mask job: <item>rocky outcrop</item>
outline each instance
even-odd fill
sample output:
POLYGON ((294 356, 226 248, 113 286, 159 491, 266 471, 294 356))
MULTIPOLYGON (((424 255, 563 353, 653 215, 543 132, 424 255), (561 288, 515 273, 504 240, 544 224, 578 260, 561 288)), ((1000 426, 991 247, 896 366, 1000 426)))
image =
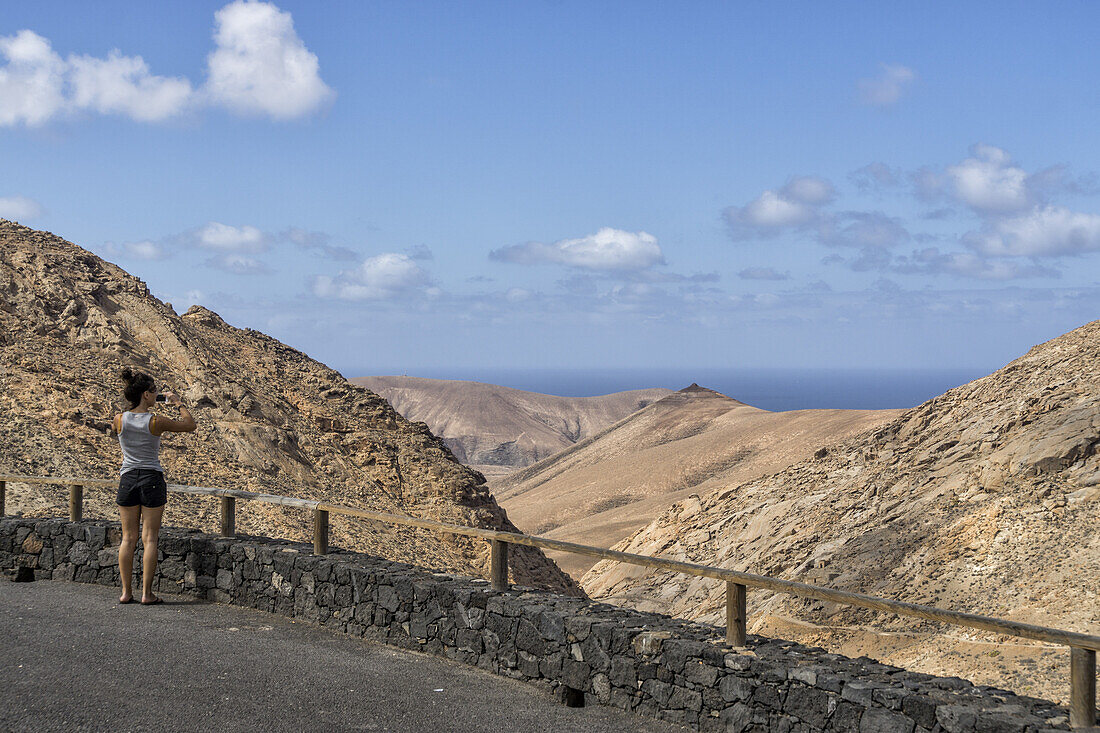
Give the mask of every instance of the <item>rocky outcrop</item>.
MULTIPOLYGON (((1099 320, 1039 346, 994 374, 951 390, 881 426, 775 474, 686 498, 616 547, 632 552, 672 557, 920 603, 1096 634, 1100 629, 1100 326, 1099 320)), ((749 594, 752 628, 861 652, 927 671, 962 675, 1060 697, 1065 696, 1062 653, 1030 645, 988 644, 988 638, 849 609, 760 592, 749 594), (1007 657, 1029 660, 1022 666, 1003 663, 1007 657), (867 630, 870 622, 887 635, 867 630)), ((723 598, 718 585, 664 574, 642 577, 625 568, 601 562, 582 582, 589 594, 699 619, 720 619, 723 598)))
POLYGON ((559 452, 595 434, 628 415, 670 394, 670 390, 661 388, 636 390, 592 397, 566 397, 541 394, 478 382, 430 379, 402 376, 371 376, 351 379, 353 383, 364 385, 389 401, 397 411, 410 420, 423 421, 446 442, 458 459, 489 476, 502 476, 559 452))
MULTIPOLYGON (((424 424, 406 421, 386 401, 298 351, 257 331, 233 327, 207 308, 195 306, 182 316, 150 294, 144 282, 85 250, 54 235, 0 219, 0 472, 111 478, 121 461, 117 441, 108 433, 110 416, 123 408, 118 372, 126 366, 149 372, 161 388, 178 392, 195 412, 200 427, 194 434, 165 437, 161 456, 171 482, 243 489, 333 502, 475 526, 515 530, 487 489, 482 475, 458 463, 444 444, 424 424)), ((483 573, 489 554, 484 542, 362 523, 333 517, 333 544, 456 572, 483 573)), ((277 536, 305 537, 311 518, 279 507, 243 505, 237 512, 240 531, 277 536)), ((522 582, 575 592, 575 585, 539 552, 525 548, 514 554, 512 572, 522 582)), ((217 507, 207 500, 173 496, 168 522, 215 527, 217 507)), ((34 512, 61 507, 46 489, 9 485, 8 509, 34 512)), ((86 501, 91 516, 114 514, 113 496, 91 493, 86 501)))

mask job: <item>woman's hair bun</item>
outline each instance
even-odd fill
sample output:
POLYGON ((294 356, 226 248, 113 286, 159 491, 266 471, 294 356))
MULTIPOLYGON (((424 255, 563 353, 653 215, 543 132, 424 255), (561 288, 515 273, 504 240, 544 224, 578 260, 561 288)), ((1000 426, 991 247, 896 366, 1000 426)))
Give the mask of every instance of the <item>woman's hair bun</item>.
POLYGON ((132 383, 135 379, 135 375, 131 369, 127 367, 120 372, 120 376, 122 380, 128 383, 132 383))

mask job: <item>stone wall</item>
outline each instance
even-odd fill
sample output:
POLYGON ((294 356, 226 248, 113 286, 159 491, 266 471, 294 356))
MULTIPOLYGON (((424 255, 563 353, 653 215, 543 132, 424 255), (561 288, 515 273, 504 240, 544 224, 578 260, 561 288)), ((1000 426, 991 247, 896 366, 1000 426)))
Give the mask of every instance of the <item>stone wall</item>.
MULTIPOLYGON (((895 668, 865 658, 851 659, 795 643, 750 636, 747 649, 725 647, 719 628, 521 588, 495 593, 485 581, 438 573, 369 556, 338 551, 314 557, 309 546, 256 537, 228 538, 168 527, 161 532, 157 590, 264 610, 306 620, 353 636, 445 656, 498 674, 539 685, 566 702, 608 705, 707 731, 840 731, 917 733, 927 731, 1035 731, 1068 728, 1067 711, 1052 703, 952 678, 939 678, 895 668)), ((38 520, 19 517, 0 519, 0 571, 13 576, 118 585, 119 524, 103 521, 38 520)), ((140 573, 140 546, 134 572, 140 573)))

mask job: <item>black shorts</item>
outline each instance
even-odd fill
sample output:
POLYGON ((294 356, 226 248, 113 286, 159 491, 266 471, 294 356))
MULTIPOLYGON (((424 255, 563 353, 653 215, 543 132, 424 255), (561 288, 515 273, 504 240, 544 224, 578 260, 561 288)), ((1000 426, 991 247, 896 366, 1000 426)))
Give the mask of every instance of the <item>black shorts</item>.
POLYGON ((167 500, 167 486, 162 472, 151 469, 132 469, 121 475, 117 499, 118 506, 140 506, 153 508, 165 505, 167 500))

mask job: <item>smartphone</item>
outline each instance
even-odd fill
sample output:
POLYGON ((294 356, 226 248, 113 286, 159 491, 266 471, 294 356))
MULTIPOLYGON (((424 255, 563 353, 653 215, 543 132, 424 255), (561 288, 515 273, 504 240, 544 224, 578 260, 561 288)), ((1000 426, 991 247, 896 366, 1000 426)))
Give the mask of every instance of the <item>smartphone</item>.
POLYGON ((157 402, 165 402, 166 400, 166 395, 163 393, 158 393, 155 398, 156 403, 157 402))

